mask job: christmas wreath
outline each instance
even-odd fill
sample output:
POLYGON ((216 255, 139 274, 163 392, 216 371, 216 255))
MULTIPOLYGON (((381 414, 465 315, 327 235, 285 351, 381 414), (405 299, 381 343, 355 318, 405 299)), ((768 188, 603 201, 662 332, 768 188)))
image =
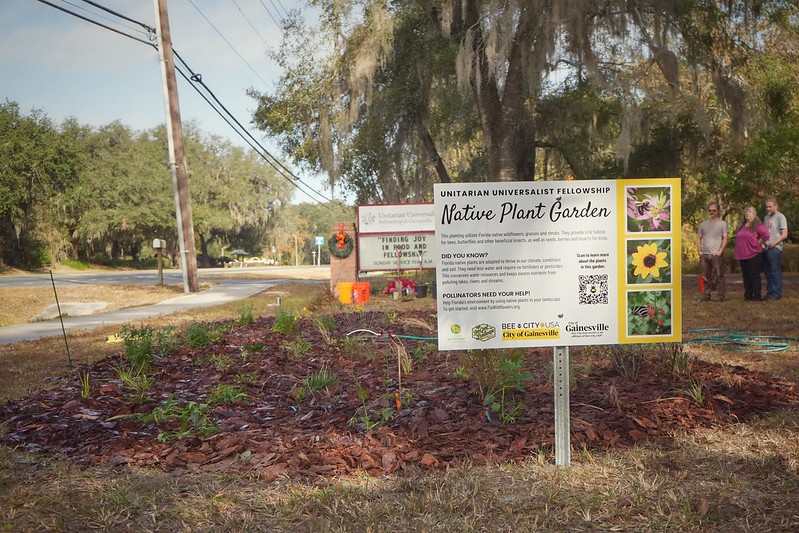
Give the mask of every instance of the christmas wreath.
POLYGON ((347 234, 343 232, 338 232, 340 233, 333 234, 327 243, 329 252, 333 256, 340 258, 347 258, 352 252, 354 247, 354 243, 351 237, 347 234))

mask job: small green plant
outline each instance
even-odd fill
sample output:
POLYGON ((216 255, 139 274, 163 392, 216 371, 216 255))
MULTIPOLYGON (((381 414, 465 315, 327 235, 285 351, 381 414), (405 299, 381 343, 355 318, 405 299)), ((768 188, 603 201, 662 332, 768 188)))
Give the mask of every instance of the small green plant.
POLYGON ((509 408, 508 405, 504 405, 500 411, 499 415, 501 423, 506 424, 512 424, 516 422, 519 416, 523 411, 526 405, 521 401, 514 401, 509 408))
POLYGON ((622 345, 612 345, 610 348, 611 361, 616 372, 621 376, 630 381, 636 381, 640 374, 645 362, 645 345, 633 344, 626 344, 622 345))
POLYGON ((350 336, 345 336, 341 341, 341 349, 343 354, 349 357, 355 357, 359 352, 359 346, 360 342, 354 337, 350 336))
POLYGON ((176 328, 173 326, 167 326, 155 331, 155 346, 154 346, 156 355, 163 356, 176 350, 179 344, 176 334, 176 328))
POLYGON ((247 353, 252 354, 259 352, 264 348, 264 344, 256 342, 254 343, 244 343, 242 346, 242 350, 247 353))
POLYGON ((301 338, 300 338, 292 342, 285 342, 282 346, 285 350, 289 352, 290 356, 293 360, 301 360, 310 350, 312 346, 311 343, 301 338))
POLYGON ((513 350, 506 354, 498 350, 469 350, 462 359, 461 374, 467 376, 476 383, 484 406, 488 407, 491 412, 498 413, 501 420, 515 420, 524 405, 516 402, 510 403, 510 395, 515 392, 523 391, 524 384, 532 379, 532 374, 522 369, 524 359, 522 350, 513 350))
POLYGON ((157 330, 150 326, 143 326, 138 328, 127 325, 122 328, 121 336, 124 344, 126 357, 134 368, 143 369, 149 368, 155 359, 173 351, 177 346, 177 341, 174 336, 174 327, 167 327, 157 330))
POLYGON ((680 376, 687 375, 691 370, 696 359, 696 357, 692 355, 685 349, 685 345, 681 343, 665 343, 661 345, 662 360, 667 371, 675 375, 680 376))
POLYGON ((218 384, 209 396, 208 401, 209 404, 222 403, 242 403, 246 404, 250 402, 250 396, 244 392, 241 387, 237 387, 227 384, 218 384))
POLYGON ((336 373, 326 368, 325 368, 313 373, 306 378, 305 378, 304 382, 309 391, 313 393, 314 392, 325 389, 333 389, 338 383, 338 377, 336 373))
POLYGON ((157 441, 163 442, 182 439, 191 436, 208 436, 218 432, 218 427, 209 420, 209 404, 190 402, 180 407, 173 398, 169 398, 163 405, 156 407, 150 414, 140 414, 135 417, 144 423, 153 423, 160 426, 165 424, 178 425, 175 430, 158 433, 157 441))
POLYGON ((684 394, 694 403, 699 406, 705 405, 706 398, 705 391, 706 387, 704 382, 701 378, 697 378, 690 376, 684 388, 678 391, 684 394))
POLYGON ((283 309, 279 309, 276 314, 274 324, 272 330, 274 332, 289 335, 295 332, 298 326, 298 319, 297 314, 283 309))
POLYGON ((235 324, 240 325, 249 325, 253 324, 255 320, 254 313, 254 304, 250 303, 239 308, 238 311, 239 315, 237 320, 236 320, 235 324))
POLYGON ((336 323, 334 318, 326 314, 312 314, 311 319, 327 345, 331 345, 333 341, 330 333, 336 329, 336 323))
POLYGON ((127 325, 123 327, 121 334, 125 349, 125 355, 133 367, 140 369, 145 369, 150 367, 155 357, 155 348, 154 331, 151 326, 143 326, 140 328, 132 327, 127 325))
POLYGON ((415 347, 412 351, 412 357, 416 363, 421 363, 426 360, 429 356, 437 351, 437 346, 432 343, 426 343, 422 345, 415 347))
POLYGON ((220 335, 218 331, 210 327, 208 324, 196 322, 192 322, 188 327, 184 335, 184 341, 187 346, 194 348, 201 348, 209 345, 218 340, 220 335))
POLYGON ((369 397, 369 393, 359 385, 357 393, 362 405, 350 419, 348 424, 353 426, 360 424, 367 433, 382 426, 392 418, 393 414, 389 408, 385 407, 380 410, 380 417, 373 421, 366 403, 369 397))
POLYGON ((240 373, 235 376, 234 380, 239 383, 243 383, 247 384, 252 383, 256 383, 259 379, 259 375, 256 371, 251 373, 245 373, 247 374, 240 373))
POLYGON ((417 399, 416 395, 412 392, 406 390, 401 393, 397 392, 387 392, 385 396, 386 399, 396 405, 397 409, 405 408, 409 408, 413 406, 417 399))
POLYGON ((232 364, 232 360, 228 355, 222 354, 215 354, 210 356, 209 360, 212 365, 216 370, 220 372, 224 372, 232 364))
POLYGON ((320 324, 328 331, 335 331, 337 328, 337 324, 335 319, 332 315, 322 314, 317 316, 320 324))
POLYGON ((146 375, 143 369, 134 367, 130 368, 119 367, 115 369, 121 382, 127 388, 136 394, 136 402, 141 403, 145 401, 150 390, 155 381, 153 377, 146 375))
POLYGON ((88 370, 80 371, 79 377, 81 385, 81 397, 84 399, 88 399, 90 395, 91 390, 90 385, 90 374, 88 370))
POLYGON ((302 384, 296 384, 293 388, 291 392, 291 396, 300 404, 305 398, 309 396, 309 392, 306 387, 302 384))
POLYGON ((390 325, 394 323, 397 319, 398 317, 398 313, 396 312, 386 312, 383 316, 383 320, 385 324, 390 325))

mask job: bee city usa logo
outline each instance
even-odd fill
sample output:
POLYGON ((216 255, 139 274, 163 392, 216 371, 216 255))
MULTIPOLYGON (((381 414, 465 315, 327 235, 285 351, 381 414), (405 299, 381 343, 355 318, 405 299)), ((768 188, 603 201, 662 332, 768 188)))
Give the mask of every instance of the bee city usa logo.
POLYGON ((488 324, 480 324, 473 327, 471 331, 473 338, 479 341, 485 342, 496 337, 496 328, 488 324))

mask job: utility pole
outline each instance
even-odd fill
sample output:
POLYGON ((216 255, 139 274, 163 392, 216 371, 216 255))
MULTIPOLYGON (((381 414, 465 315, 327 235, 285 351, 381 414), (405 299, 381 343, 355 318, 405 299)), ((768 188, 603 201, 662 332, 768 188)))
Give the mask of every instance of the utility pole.
POLYGON ((158 48, 161 67, 166 115, 166 124, 177 224, 184 292, 198 292, 197 268, 189 187, 177 88, 166 0, 154 0, 158 48))

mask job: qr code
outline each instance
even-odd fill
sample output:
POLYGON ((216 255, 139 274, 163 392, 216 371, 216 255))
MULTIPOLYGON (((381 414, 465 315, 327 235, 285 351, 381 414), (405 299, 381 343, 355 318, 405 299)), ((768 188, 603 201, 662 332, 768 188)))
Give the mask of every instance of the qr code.
POLYGON ((599 274, 597 275, 578 275, 579 285, 579 303, 583 305, 608 304, 608 274, 599 274))

